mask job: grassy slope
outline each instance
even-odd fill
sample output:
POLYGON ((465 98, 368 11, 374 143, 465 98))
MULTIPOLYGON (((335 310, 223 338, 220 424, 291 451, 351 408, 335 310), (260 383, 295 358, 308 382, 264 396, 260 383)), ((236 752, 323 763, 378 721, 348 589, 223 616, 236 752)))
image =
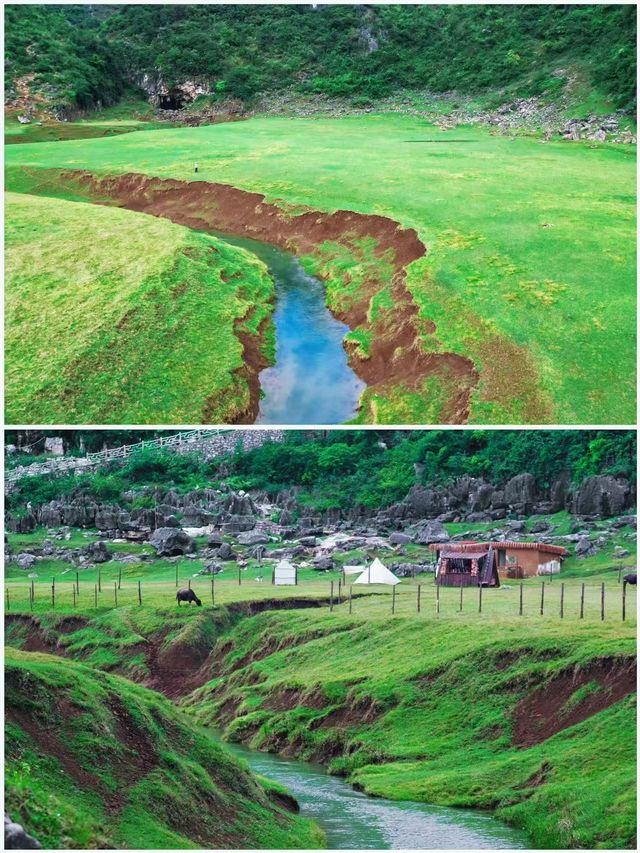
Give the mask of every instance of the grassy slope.
POLYGON ((274 847, 315 846, 320 839, 310 823, 275 808, 257 781, 222 748, 191 729, 165 698, 125 680, 57 657, 8 649, 5 660, 7 694, 6 771, 7 807, 46 848, 114 848, 274 847))
MULTIPOLYGON (((472 608, 459 615, 449 600, 437 620, 430 605, 417 617, 405 608, 392 619, 375 598, 357 599, 351 617, 346 609, 268 612, 249 618, 231 617, 224 609, 195 611, 136 606, 96 612, 84 605, 85 624, 73 627, 62 613, 39 613, 40 630, 67 656, 144 681, 150 675, 145 643, 161 644, 155 663, 173 660, 172 650, 179 650, 179 661, 193 660, 195 669, 219 639, 222 651, 212 657, 210 673, 214 680, 192 693, 183 704, 199 723, 218 724, 219 711, 234 707, 233 719, 224 719, 228 738, 251 740, 254 746, 282 750, 323 761, 372 793, 393 798, 497 809, 499 816, 525 829, 536 847, 633 847, 635 758, 634 700, 628 697, 533 747, 521 748, 512 745, 513 713, 518 701, 558 673, 568 671, 574 680, 596 660, 634 657, 635 622, 559 619, 555 616, 522 618, 493 610, 490 602, 502 593, 485 593, 485 608, 481 617, 472 608), (534 778, 544 768, 543 779, 534 778)), ((586 686, 579 680, 564 705, 566 711, 594 692, 606 700, 606 692, 587 679, 586 686)), ((26 622, 8 622, 8 642, 20 647, 27 637, 26 622)))
POLYGON ((9 422, 102 423, 201 422, 205 408, 213 421, 231 421, 247 407, 249 400, 247 381, 237 372, 243 367, 243 347, 234 333, 234 324, 253 334, 269 315, 273 285, 263 265, 252 256, 215 239, 157 219, 123 211, 51 199, 9 194, 7 199, 6 390, 6 417, 9 422))
POLYGON ((567 668, 575 674, 593 659, 623 654, 634 656, 634 631, 549 623, 541 627, 512 618, 486 624, 461 620, 456 627, 430 620, 420 626, 415 619, 355 620, 343 615, 294 614, 265 614, 239 626, 230 636, 233 646, 226 659, 228 675, 195 692, 187 704, 202 721, 216 720, 218 707, 233 696, 242 703, 227 731, 230 737, 252 736, 254 745, 290 749, 307 756, 338 754, 331 765, 372 793, 398 799, 410 798, 452 805, 498 808, 498 815, 526 829, 536 847, 633 846, 635 758, 634 701, 631 697, 527 750, 512 746, 512 713, 519 700, 536 685, 567 668), (287 688, 298 688, 297 701, 285 707, 271 702, 287 688), (346 706, 353 708, 347 721, 323 724, 321 719, 346 706), (545 763, 551 765, 542 784, 528 782, 545 763), (359 722, 372 702, 378 715, 374 722, 359 722), (326 698, 326 707, 318 709, 318 692, 326 698), (256 662, 242 666, 253 652, 256 662))
MULTIPOLYGON (((342 208, 384 214, 416 229, 429 246, 429 256, 411 265, 408 284, 426 319, 436 321, 436 334, 425 334, 425 347, 469 354, 482 369, 482 380, 473 402, 471 421, 519 423, 536 417, 525 406, 533 389, 554 402, 548 420, 563 423, 629 423, 635 406, 634 301, 634 149, 624 146, 555 142, 496 136, 481 128, 458 128, 446 135, 418 119, 387 115, 341 119, 297 120, 269 118, 191 129, 163 131, 87 142, 13 147, 7 151, 8 187, 20 190, 29 184, 21 168, 84 168, 103 174, 136 172, 191 181, 190 166, 195 159, 201 164, 198 179, 224 182, 266 193, 269 198, 325 210, 342 208), (538 377, 515 376, 507 384, 496 372, 496 365, 510 358, 507 344, 496 350, 486 343, 493 332, 529 353, 538 377)), ((368 418, 376 409, 380 420, 398 422, 407 410, 415 421, 433 419, 433 404, 426 394, 407 400, 392 390, 383 400, 369 401, 368 418)))

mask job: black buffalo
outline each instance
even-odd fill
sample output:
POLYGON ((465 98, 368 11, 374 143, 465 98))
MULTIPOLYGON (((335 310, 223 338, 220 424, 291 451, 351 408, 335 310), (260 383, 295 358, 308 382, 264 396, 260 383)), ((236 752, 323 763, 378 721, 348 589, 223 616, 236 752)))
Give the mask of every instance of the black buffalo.
POLYGON ((189 603, 190 606, 192 602, 195 602, 197 606, 202 606, 202 601, 200 600, 192 589, 181 589, 176 592, 176 597, 179 607, 181 602, 185 601, 189 603))
POLYGON ((637 585, 637 574, 635 573, 631 573, 626 575, 623 577, 623 582, 626 584, 637 585))

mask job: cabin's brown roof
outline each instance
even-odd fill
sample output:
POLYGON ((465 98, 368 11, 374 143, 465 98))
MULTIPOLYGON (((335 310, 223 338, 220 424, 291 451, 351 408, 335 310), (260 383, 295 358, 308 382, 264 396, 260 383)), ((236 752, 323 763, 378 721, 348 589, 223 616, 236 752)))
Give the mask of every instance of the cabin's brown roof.
POLYGON ((559 556, 567 556, 569 553, 564 547, 540 542, 516 542, 505 540, 507 541, 487 542, 465 541, 446 543, 433 543, 429 545, 430 550, 435 551, 446 551, 447 548, 455 549, 456 552, 475 552, 479 550, 487 551, 491 546, 495 549, 524 550, 534 550, 559 556))

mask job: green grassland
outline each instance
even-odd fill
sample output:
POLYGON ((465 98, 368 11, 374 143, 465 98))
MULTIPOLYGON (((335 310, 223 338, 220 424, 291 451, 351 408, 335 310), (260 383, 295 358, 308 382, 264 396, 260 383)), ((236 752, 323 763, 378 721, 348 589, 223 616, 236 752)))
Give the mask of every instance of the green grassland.
MULTIPOLYGON (((485 591, 483 613, 477 614, 476 599, 460 613, 457 608, 458 590, 450 590, 437 616, 431 598, 417 615, 414 590, 392 617, 387 592, 356 598, 350 615, 347 603, 308 610, 271 610, 254 616, 221 605, 179 609, 154 596, 154 603, 94 609, 90 598, 83 596, 77 610, 38 610, 36 623, 9 615, 6 641, 20 649, 34 632, 62 656, 142 682, 155 679, 164 664, 175 684, 174 660, 180 661, 182 679, 197 673, 201 684, 180 703, 199 725, 224 725, 226 738, 323 762, 373 795, 495 810, 498 816, 524 829, 535 847, 634 847, 635 719, 633 695, 608 699, 611 686, 598 682, 597 669, 601 664, 613 671, 630 667, 635 648, 635 619, 601 618, 592 610, 584 620, 558 617, 557 598, 543 619, 532 606, 522 618, 498 605, 498 598, 509 594, 516 605, 516 591, 485 591), (539 689, 548 697, 568 672, 574 684, 555 716, 558 730, 531 746, 514 743, 520 704, 539 689), (562 718, 594 699, 599 704, 576 723, 562 718)), ((250 603, 260 594, 243 586, 236 594, 250 603)))
MULTIPOLYGON (((197 179, 258 191, 282 205, 329 211, 344 209, 389 216, 404 226, 415 228, 429 250, 426 256, 410 265, 407 284, 425 322, 420 332, 425 351, 453 351, 472 358, 481 375, 473 396, 469 421, 493 423, 630 423, 635 409, 635 147, 609 144, 548 142, 529 136, 505 137, 477 127, 460 127, 446 133, 413 116, 373 115, 335 119, 260 118, 220 125, 129 134, 112 138, 12 146, 6 153, 8 189, 55 194, 56 188, 41 181, 45 170, 86 169, 100 176, 135 172, 190 182, 194 160, 201 164, 197 179)), ((406 416, 419 423, 436 421, 440 407, 433 402, 444 390, 429 388, 384 388, 377 399, 365 399, 362 421, 396 422, 406 416)), ((328 283, 335 297, 344 279, 328 283)))
POLYGON ((287 848, 317 846, 321 838, 311 822, 277 808, 264 787, 223 748, 190 727, 167 699, 127 680, 72 661, 64 661, 55 656, 9 650, 5 658, 6 710, 7 714, 5 779, 7 806, 15 820, 21 820, 46 848, 144 848, 189 849, 204 847, 287 848))
MULTIPOLYGON (((255 338, 272 311, 273 284, 260 260, 216 239, 152 217, 70 201, 8 193, 6 204, 6 269, 7 273, 5 358, 6 420, 16 423, 53 422, 149 423, 158 421, 191 423, 232 421, 247 410, 250 401, 239 331, 255 338)), ((273 347, 269 335, 258 342, 268 357, 273 347)))

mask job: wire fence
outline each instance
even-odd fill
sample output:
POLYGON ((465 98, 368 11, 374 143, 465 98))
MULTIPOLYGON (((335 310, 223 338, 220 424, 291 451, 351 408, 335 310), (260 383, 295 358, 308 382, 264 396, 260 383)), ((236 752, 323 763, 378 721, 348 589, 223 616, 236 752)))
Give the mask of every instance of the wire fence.
POLYGON ((267 582, 258 583, 238 574, 237 581, 216 577, 179 579, 177 572, 175 582, 159 581, 125 580, 120 570, 117 576, 98 576, 95 581, 84 580, 79 572, 67 579, 52 578, 51 584, 30 582, 7 585, 5 589, 5 612, 81 611, 148 605, 159 607, 186 606, 175 599, 178 589, 191 589, 203 606, 221 606, 241 601, 281 600, 284 608, 289 598, 304 599, 331 612, 378 616, 382 615, 435 617, 471 615, 505 618, 553 618, 572 620, 627 621, 636 618, 636 587, 626 583, 572 583, 543 581, 535 586, 521 583, 496 589, 479 587, 441 587, 429 582, 379 589, 344 583, 341 579, 328 582, 313 581, 289 586, 274 586, 267 582))

